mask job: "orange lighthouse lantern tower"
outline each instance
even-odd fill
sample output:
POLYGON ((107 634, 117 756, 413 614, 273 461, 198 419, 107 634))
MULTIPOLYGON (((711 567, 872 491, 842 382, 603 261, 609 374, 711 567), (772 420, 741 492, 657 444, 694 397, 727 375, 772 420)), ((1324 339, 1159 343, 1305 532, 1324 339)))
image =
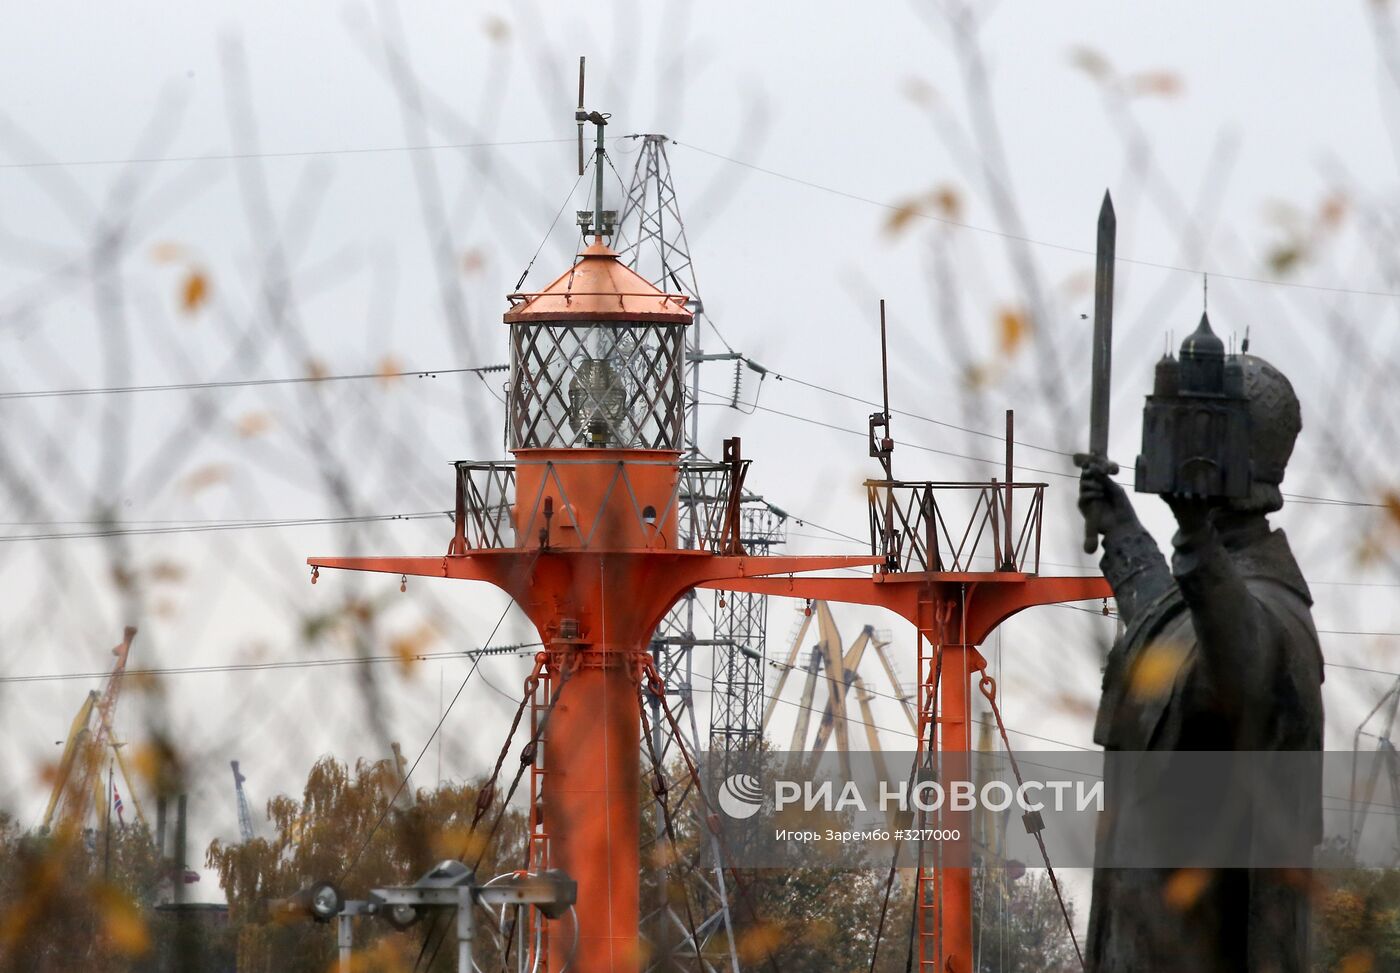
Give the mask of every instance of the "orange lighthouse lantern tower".
POLYGON ((511 294, 505 316, 511 347, 506 439, 515 461, 457 462, 454 532, 445 555, 408 557, 313 557, 311 566, 488 582, 507 592, 537 628, 543 647, 526 689, 536 695, 536 734, 520 755, 532 768, 531 869, 561 868, 578 882, 577 915, 548 921, 540 968, 588 973, 633 973, 640 968, 639 845, 641 693, 661 687, 647 651, 649 638, 675 600, 702 583, 881 564, 881 556, 782 557, 749 555, 740 545, 739 506, 746 469, 737 439, 725 441, 724 463, 682 462, 685 328, 692 322, 686 295, 665 293, 625 266, 602 238, 610 231, 602 204, 603 128, 606 116, 579 112, 598 126, 596 195, 591 224, 593 238, 570 268, 539 292, 511 294))

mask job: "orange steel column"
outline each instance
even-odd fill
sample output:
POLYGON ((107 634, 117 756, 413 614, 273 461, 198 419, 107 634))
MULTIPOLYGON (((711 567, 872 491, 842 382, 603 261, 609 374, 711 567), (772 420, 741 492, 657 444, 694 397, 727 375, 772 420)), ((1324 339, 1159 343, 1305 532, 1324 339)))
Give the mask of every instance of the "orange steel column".
MULTIPOLYGON (((543 796, 545 830, 550 834, 550 866, 561 868, 577 880, 581 893, 577 907, 578 945, 573 970, 629 972, 639 968, 639 859, 640 769, 638 693, 633 660, 640 647, 628 645, 596 645, 585 649, 550 718, 548 755, 550 770, 543 796)), ((548 969, 557 973, 569 962, 570 918, 555 921, 548 969)))
MULTIPOLYGON (((571 973, 636 973, 640 965, 639 904, 640 721, 638 675, 646 659, 646 643, 662 616, 687 588, 713 581, 727 585, 759 575, 875 565, 876 557, 729 556, 670 549, 626 549, 606 551, 553 547, 488 551, 441 557, 340 557, 307 559, 315 567, 490 582, 510 594, 534 625, 548 648, 548 682, 557 696, 544 736, 544 773, 538 776, 549 862, 539 862, 538 847, 532 850, 531 867, 561 867, 577 881, 578 946, 573 949, 573 918, 548 921, 548 970, 558 973, 567 965, 571 973)), ((625 536, 648 525, 625 528, 613 522, 610 503, 577 512, 590 535, 625 536)), ((614 502, 661 507, 648 493, 623 484, 613 491, 614 502)), ((674 482, 674 472, 658 471, 644 456, 636 483, 674 482)), ((589 464, 576 464, 551 483, 574 483, 589 464)), ((560 528, 550 533, 562 540, 572 535, 560 528)), ((566 509, 562 501, 555 509, 562 518, 566 509)))
MULTIPOLYGON (((957 830, 961 839, 952 846, 952 864, 944 862, 938 873, 940 896, 939 948, 941 964, 935 968, 948 973, 972 973, 972 869, 962 860, 970 848, 971 818, 970 812, 950 810, 947 801, 939 816, 941 830, 957 830)), ((942 670, 939 691, 939 712, 938 717, 941 781, 971 780, 969 758, 971 748, 969 688, 974 672, 979 672, 986 664, 975 648, 961 645, 944 645, 942 652, 942 670)))
MULTIPOLYGON (((867 578, 812 577, 787 579, 757 578, 702 585, 764 594, 878 606, 896 612, 915 625, 930 647, 927 655, 920 653, 919 712, 920 747, 933 747, 940 781, 971 780, 971 680, 985 669, 986 661, 976 647, 1005 619, 1032 606, 1111 597, 1112 593, 1103 577, 1042 577, 1016 572, 909 572, 877 574, 867 578), (939 686, 936 710, 931 697, 936 679, 939 686), (959 641, 949 645, 945 639, 955 635, 959 641), (936 663, 941 644, 942 664, 936 663), (939 732, 930 734, 930 722, 939 732)), ((919 973, 973 973, 971 814, 947 810, 946 798, 935 827, 959 830, 960 840, 925 846, 915 886, 919 973)))

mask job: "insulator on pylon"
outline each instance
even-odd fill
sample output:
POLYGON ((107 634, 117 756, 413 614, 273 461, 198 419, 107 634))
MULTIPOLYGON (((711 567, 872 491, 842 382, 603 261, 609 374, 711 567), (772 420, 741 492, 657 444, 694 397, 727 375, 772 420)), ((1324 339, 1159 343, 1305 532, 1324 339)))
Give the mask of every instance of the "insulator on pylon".
POLYGON ((400 592, 406 592, 407 577, 405 573, 404 575, 401 575, 401 579, 400 592))
POLYGON ((318 581, 319 575, 319 567, 313 566, 311 574, 311 582, 314 586, 318 581))

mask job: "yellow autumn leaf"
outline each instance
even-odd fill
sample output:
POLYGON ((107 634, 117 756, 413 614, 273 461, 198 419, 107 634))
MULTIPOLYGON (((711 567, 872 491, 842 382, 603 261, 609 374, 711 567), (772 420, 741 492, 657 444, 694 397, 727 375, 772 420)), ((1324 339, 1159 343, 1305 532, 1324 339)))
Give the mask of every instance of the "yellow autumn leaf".
POLYGON ((1341 961, 1337 967, 1338 973, 1370 973, 1374 968, 1374 956, 1368 949, 1358 948, 1348 953, 1341 961))
POLYGON ((128 763, 135 774, 149 785, 154 783, 158 779, 163 761, 159 749, 151 744, 137 744, 129 749, 127 756, 128 763))
POLYGON ((1164 97, 1171 97, 1180 93, 1183 85, 1179 76, 1167 71, 1151 71, 1138 74, 1130 80, 1130 87, 1133 94, 1164 97))
POLYGON ((187 475, 182 482, 185 492, 193 494, 228 480, 230 476, 229 467, 223 464, 208 464, 187 475))
POLYGON ((434 832, 430 837, 429 844, 435 857, 441 859, 454 858, 465 859, 478 857, 486 846, 486 835, 474 832, 465 826, 448 826, 434 832))
POLYGON ((382 382, 389 383, 395 380, 405 369, 402 361, 391 354, 387 354, 379 363, 376 369, 376 373, 382 382))
POLYGON ((888 235, 894 236, 906 229, 908 224, 919 214, 922 201, 917 198, 911 198, 896 204, 890 215, 886 219, 884 229, 888 235))
POLYGON ((329 374, 329 372, 325 364, 318 359, 309 359, 306 364, 306 372, 308 377, 315 379, 323 378, 329 374))
MULTIPOLYGON (((367 947, 355 950, 351 955, 349 967, 350 973, 411 973, 415 952, 408 937, 400 936, 390 936, 381 939, 367 947)), ((341 968, 337 959, 331 965, 325 973, 337 973, 341 968)))
POLYGON ((1387 515, 1393 526, 1400 526, 1400 491, 1392 489, 1385 492, 1382 497, 1381 500, 1387 515))
POLYGON ((1270 252, 1267 259, 1270 268, 1274 274, 1282 276, 1290 272, 1302 261, 1306 254, 1306 248, 1300 242, 1290 242, 1277 245, 1270 252))
POLYGON ((1030 321, 1025 312, 1018 308, 1003 308, 998 315, 998 335, 1001 352, 1005 355, 1014 354, 1030 332, 1030 321))
POLYGON ((394 638, 390 644, 391 651, 396 658, 400 668, 405 674, 412 669, 418 660, 418 656, 437 638, 436 633, 432 626, 425 624, 414 631, 394 638))
POLYGON ((1139 701, 1156 699, 1170 692, 1181 664, 1187 653, 1187 646, 1171 641, 1159 641, 1147 645, 1135 660, 1130 677, 1129 690, 1131 697, 1139 701))
POLYGON ((181 301, 183 309, 188 313, 194 314, 206 303, 209 293, 209 282, 204 272, 198 268, 191 268, 187 275, 181 290, 181 301))
POLYGON ((960 219, 963 211, 962 198, 955 188, 949 185, 943 185, 936 188, 932 193, 930 198, 936 210, 943 216, 949 219, 956 220, 960 219))
POLYGON ((461 260, 462 272, 468 275, 480 274, 486 265, 486 257, 483 251, 479 249, 471 249, 464 253, 461 260))
POLYGON ((1085 697, 1063 691, 1052 698, 1052 707, 1058 711, 1089 719, 1093 718, 1097 710, 1096 704, 1091 700, 1085 697))
POLYGON ((169 560, 159 560, 150 565, 148 573, 152 581, 167 583, 175 583, 184 579, 187 573, 185 567, 177 562, 169 560))
POLYGON ((1374 565, 1381 559, 1385 552, 1383 547, 1373 535, 1368 533, 1363 535, 1357 545, 1354 554, 1358 566, 1367 567, 1374 565))
POLYGON ((745 930, 736 943, 736 948, 742 963, 755 965, 764 961, 769 954, 783 944, 785 937, 783 927, 771 921, 759 921, 745 930))
POLYGON ((1211 874, 1208 870, 1196 868, 1185 868, 1175 871, 1165 885, 1163 891, 1164 904, 1176 911, 1185 911, 1197 902, 1211 881, 1211 874))
POLYGON ((149 951, 151 943, 149 931, 136 905, 115 889, 103 887, 99 892, 98 896, 102 925, 102 935, 116 952, 129 956, 143 955, 149 951))
POLYGON ((1072 273, 1065 277, 1060 285, 1066 294, 1072 297, 1078 297, 1085 295, 1092 294, 1095 281, 1094 270, 1086 268, 1072 273))
POLYGON ((1344 192, 1338 191, 1328 195, 1320 204, 1318 216, 1318 222, 1325 229, 1334 229, 1342 223, 1348 208, 1348 200, 1344 192))
POLYGON ((272 415, 264 410, 245 414, 236 420, 234 426, 236 434, 241 438, 247 439, 260 435, 270 429, 273 424, 272 415))
POLYGON ((154 245, 151 249, 151 258, 158 263, 170 263, 184 259, 184 250, 179 244, 172 242, 162 242, 154 245))

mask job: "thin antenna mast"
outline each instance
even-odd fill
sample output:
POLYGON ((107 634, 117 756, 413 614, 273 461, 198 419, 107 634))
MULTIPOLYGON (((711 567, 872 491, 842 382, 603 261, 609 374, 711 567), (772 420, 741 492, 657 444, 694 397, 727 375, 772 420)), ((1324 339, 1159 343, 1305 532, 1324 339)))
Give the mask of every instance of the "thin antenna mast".
POLYGON ((585 163, 583 141, 584 122, 587 117, 584 105, 585 66, 585 57, 580 55, 579 62, 578 107, 576 112, 577 134, 578 173, 581 178, 585 170, 585 163))
POLYGON ((586 110, 584 96, 585 58, 581 56, 579 78, 579 104, 575 114, 578 133, 578 173, 580 177, 584 174, 583 126, 585 122, 591 122, 596 126, 595 191, 594 207, 591 211, 578 211, 578 221, 585 235, 592 233, 596 242, 601 242, 604 235, 611 235, 616 214, 607 212, 603 210, 605 147, 605 127, 610 116, 606 113, 586 110))
POLYGON ((888 375, 887 334, 885 307, 885 300, 880 299, 880 334, 881 366, 883 397, 883 411, 870 415, 869 426, 869 440, 870 456, 879 459, 887 480, 893 480, 892 467, 892 455, 894 444, 889 432, 890 418, 888 375))
MULTIPOLYGON (((869 419, 869 453, 879 460, 887 483, 893 483, 892 458, 894 442, 890 434, 890 418, 888 375, 887 330, 884 299, 880 299, 880 342, 883 403, 881 412, 872 414, 869 419)), ((897 570, 899 555, 896 547, 893 523, 893 487, 886 489, 883 532, 883 545, 888 569, 897 570)))

